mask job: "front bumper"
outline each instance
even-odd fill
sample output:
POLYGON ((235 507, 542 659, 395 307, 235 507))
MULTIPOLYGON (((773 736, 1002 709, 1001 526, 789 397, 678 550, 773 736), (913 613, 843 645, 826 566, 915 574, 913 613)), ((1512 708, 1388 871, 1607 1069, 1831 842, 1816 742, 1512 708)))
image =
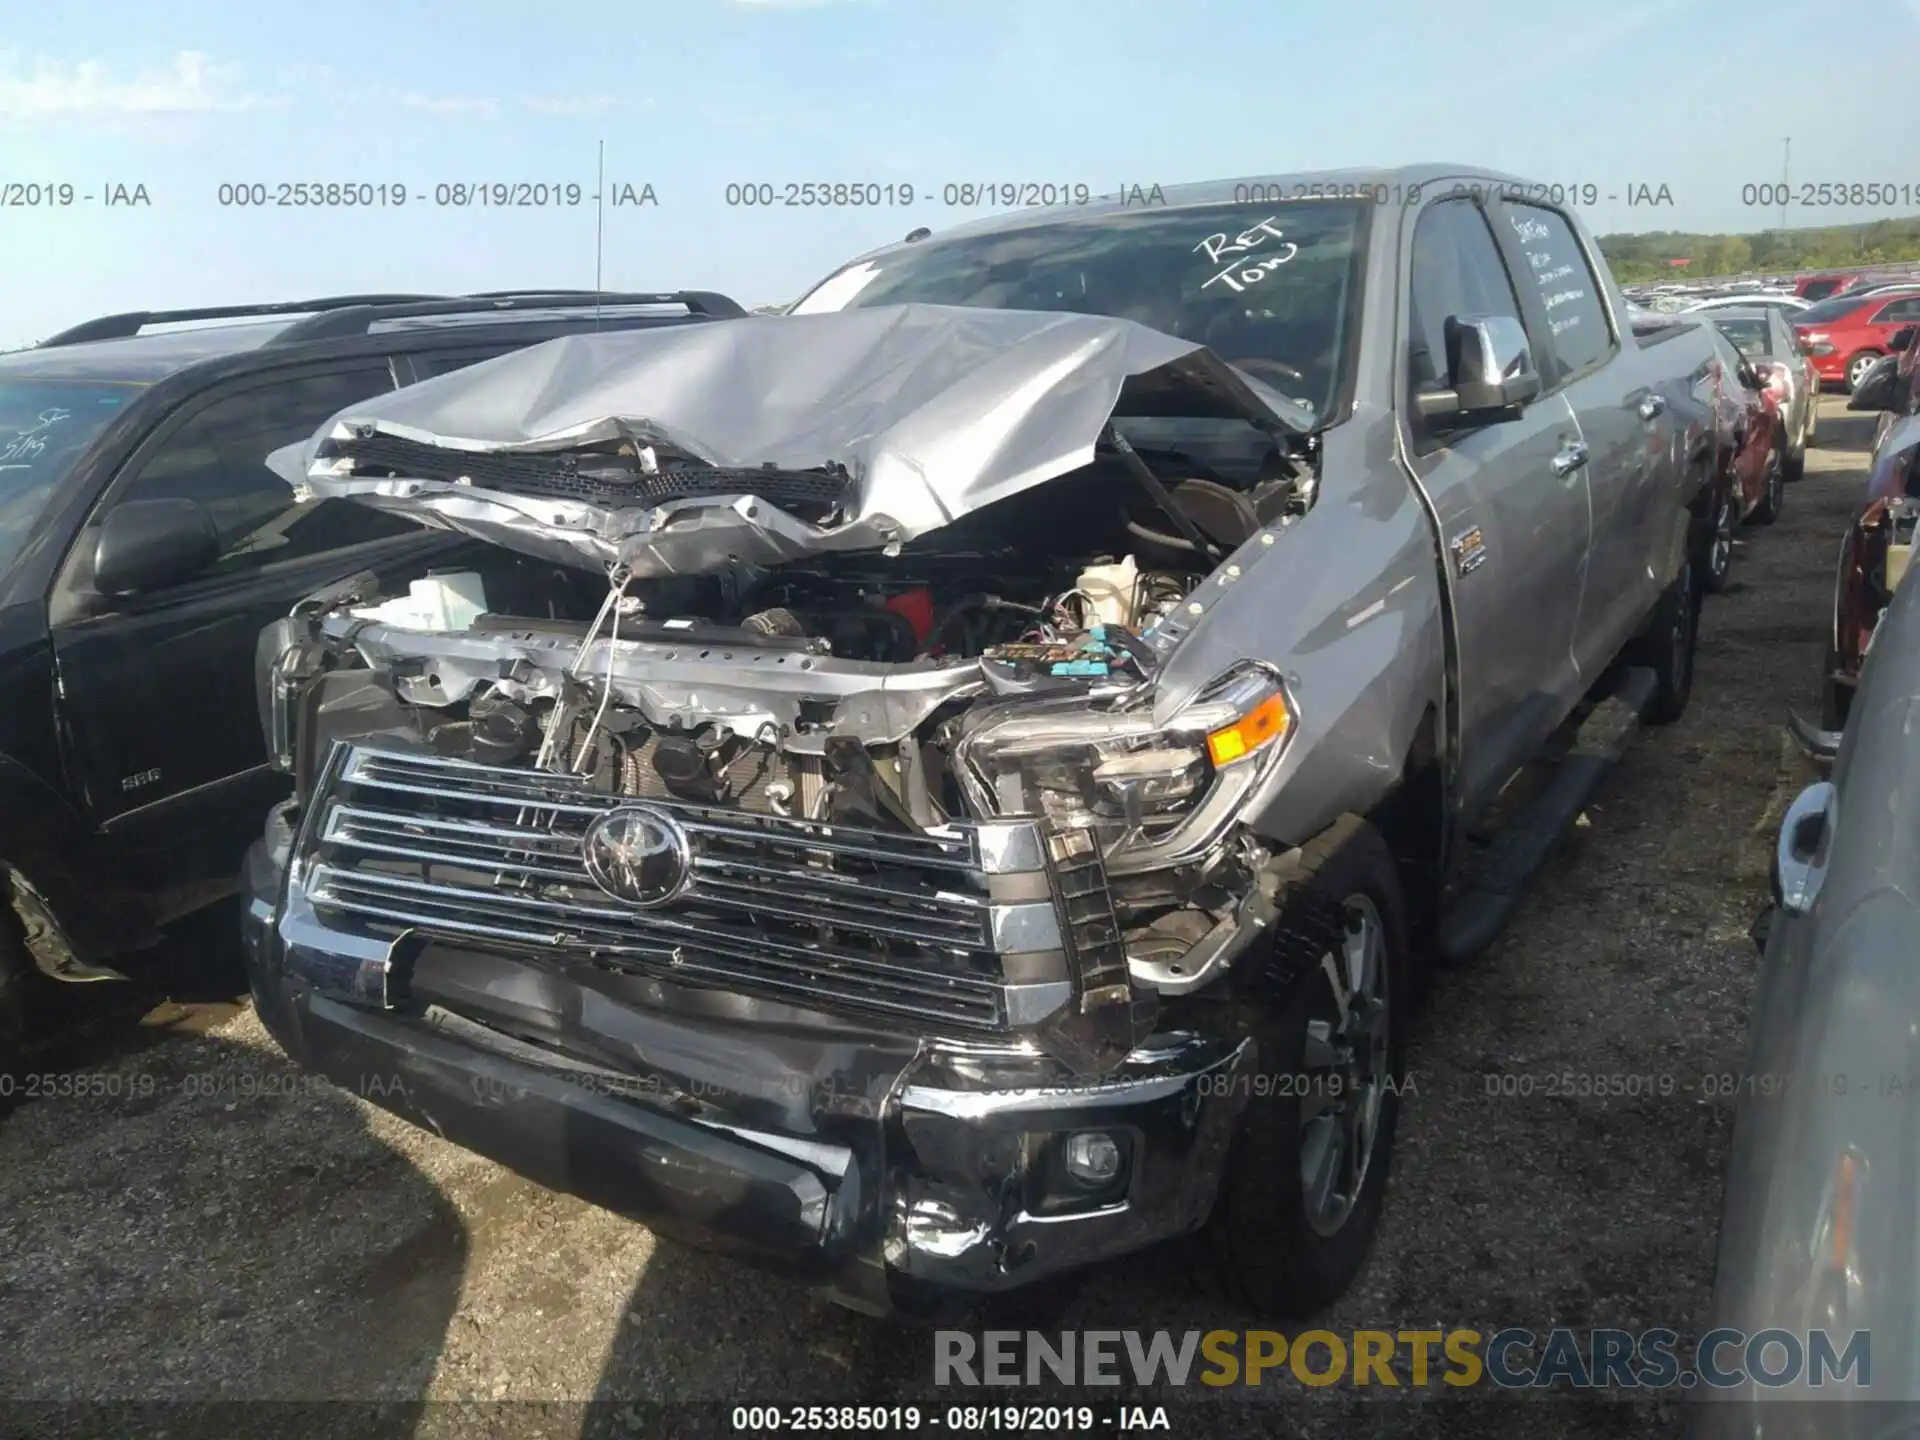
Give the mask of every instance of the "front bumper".
POLYGON ((1185 1033, 1155 1035, 1109 1074, 1075 1077, 1042 1056, 828 1021, 802 1028, 755 1001, 451 942, 427 945, 381 1002, 362 986, 365 941, 330 929, 285 885, 286 828, 278 816, 248 857, 244 937, 250 983, 261 1020, 294 1060, 388 1110, 536 1181, 644 1222, 658 1233, 789 1273, 844 1304, 876 1314, 911 1307, 932 1294, 998 1292, 1192 1231, 1210 1212, 1254 1057, 1253 1045, 1185 1033), (1105 1131, 1123 1154, 1122 1174, 1104 1187, 1078 1186, 1061 1166, 1066 1136, 1105 1131))

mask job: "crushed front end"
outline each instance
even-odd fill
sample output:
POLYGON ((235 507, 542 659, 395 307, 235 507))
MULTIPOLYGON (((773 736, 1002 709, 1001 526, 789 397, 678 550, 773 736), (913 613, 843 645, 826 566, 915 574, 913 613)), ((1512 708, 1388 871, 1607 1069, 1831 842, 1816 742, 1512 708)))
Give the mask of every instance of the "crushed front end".
MULTIPOLYGON (((686 1241, 791 1271, 844 1303, 875 1312, 1003 1290, 1192 1231, 1209 1215, 1255 1050, 1197 1003, 1271 920, 1270 851, 1241 822, 1287 747, 1294 704, 1274 667, 1247 660, 1182 699, 1160 695, 1155 675, 1180 636, 1182 605, 1225 557, 1276 533, 1312 499, 1310 456, 1267 446, 1241 481, 1158 475, 1124 438, 1104 429, 1085 463, 939 527, 872 549, 789 554, 768 540, 874 509, 857 475, 781 468, 755 493, 727 493, 754 475, 685 449, 594 440, 593 464, 642 476, 665 515, 609 507, 606 474, 578 481, 593 503, 631 526, 593 590, 557 573, 544 616, 490 614, 483 576, 431 576, 397 598, 346 581, 266 632, 260 646, 261 721, 296 789, 250 857, 246 947, 259 1014, 293 1057, 452 1141, 686 1241)), ((448 479, 439 516, 551 504, 556 466, 469 463, 469 486, 448 479)), ((351 425, 314 466, 390 497, 459 456, 377 451, 351 425)), ((540 557, 610 559, 557 528, 523 547, 540 557)))

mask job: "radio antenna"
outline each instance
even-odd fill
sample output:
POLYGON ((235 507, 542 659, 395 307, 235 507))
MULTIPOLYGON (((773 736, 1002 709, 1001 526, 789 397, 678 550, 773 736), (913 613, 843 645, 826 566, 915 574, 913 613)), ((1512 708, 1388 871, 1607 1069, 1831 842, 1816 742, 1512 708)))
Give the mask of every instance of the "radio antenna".
POLYGON ((605 142, 602 138, 598 143, 596 197, 595 274, 595 330, 600 329, 603 288, 604 222, 604 164, 605 142))

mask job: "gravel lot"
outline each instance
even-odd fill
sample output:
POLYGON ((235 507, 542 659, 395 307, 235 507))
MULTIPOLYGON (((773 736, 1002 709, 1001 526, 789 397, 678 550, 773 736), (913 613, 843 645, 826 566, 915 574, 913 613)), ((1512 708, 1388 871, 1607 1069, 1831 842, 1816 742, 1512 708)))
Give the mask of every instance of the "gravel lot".
MULTIPOLYGON (((419 1406, 420 1400, 724 1400, 947 1405, 955 1395, 932 1389, 930 1337, 832 1309, 776 1281, 654 1241, 646 1230, 530 1184, 292 1070, 246 1007, 216 1000, 238 972, 224 918, 178 943, 176 1002, 64 1048, 45 1063, 111 1093, 33 1100, 0 1123, 0 1395, 41 1400, 376 1399, 394 1402, 397 1432, 437 1435, 480 1427, 569 1435, 619 1420, 620 1412, 419 1406)), ((1836 540, 1857 496, 1870 426, 1829 398, 1804 482, 1790 488, 1780 524, 1743 532, 1731 591, 1706 603, 1693 706, 1681 724, 1641 738, 1494 950, 1440 980, 1418 1024, 1384 1233, 1368 1271, 1326 1328, 1696 1326, 1707 1298, 1730 1109, 1702 1095, 1702 1078, 1738 1068, 1754 954, 1746 930, 1765 897, 1766 857, 1781 805, 1801 781, 1780 731, 1785 703, 1813 710, 1836 540), (1486 1075, 1672 1076, 1667 1099, 1490 1098, 1486 1075)), ((1530 1437, 1679 1434, 1676 1403, 1301 1388, 1288 1379, 1201 1418, 1176 1413, 1174 1434, 1469 1436, 1524 1430, 1530 1437)), ((1060 1326, 1186 1330, 1259 1325, 1188 1293, 1176 1257, 1154 1256, 1091 1277, 1060 1326)))

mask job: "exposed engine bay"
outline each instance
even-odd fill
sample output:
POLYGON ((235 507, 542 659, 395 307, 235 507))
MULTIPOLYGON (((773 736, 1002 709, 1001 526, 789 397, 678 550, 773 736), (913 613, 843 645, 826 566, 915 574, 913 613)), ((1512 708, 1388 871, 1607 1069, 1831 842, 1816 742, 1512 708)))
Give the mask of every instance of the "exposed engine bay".
MULTIPOLYGON (((562 559, 534 595, 486 570, 428 576, 394 597, 359 576, 312 598, 261 638, 261 704, 274 755, 306 795, 334 740, 392 742, 454 761, 544 771, 603 795, 906 835, 937 833, 953 822, 1036 817, 1097 849, 1134 958, 1163 957, 1171 989, 1204 978, 1190 957, 1257 933, 1262 846, 1239 832, 1242 804, 1272 768, 1293 716, 1278 673, 1251 658, 1222 673, 1169 716, 1155 711, 1155 675, 1184 632, 1195 591, 1247 546, 1267 544, 1315 501, 1319 442, 1260 411, 1260 399, 1205 351, 1116 321, 996 314, 983 322, 936 313, 938 332, 975 323, 1083 331, 1177 354, 1146 373, 1164 387, 1140 430, 1074 401, 1066 418, 1086 436, 1082 464, 1050 436, 1045 464, 1002 480, 996 455, 968 458, 969 487, 943 492, 875 478, 891 453, 873 441, 867 468, 740 461, 669 426, 596 425, 569 444, 484 448, 420 440, 421 429, 341 420, 301 463, 313 486, 498 542, 501 568, 562 559)), ((922 410, 951 402, 943 386, 922 410)))
POLYGON ((372 606, 364 589, 317 597, 306 609, 503 641, 573 642, 574 654, 552 696, 506 676, 473 684, 459 697, 406 683, 431 671, 430 660, 394 654, 381 668, 417 737, 443 755, 501 765, 525 760, 578 775, 613 793, 752 807, 811 819, 887 813, 895 823, 936 824, 971 807, 934 756, 922 761, 900 747, 871 780, 847 776, 845 748, 829 745, 837 706, 831 693, 798 701, 792 723, 760 725, 750 735, 723 719, 653 714, 611 684, 603 662, 620 646, 668 646, 676 657, 737 665, 749 655, 783 666, 838 661, 940 674, 963 664, 970 678, 951 699, 1082 694, 1150 679, 1155 657, 1147 637, 1228 552, 1305 504, 1300 471, 1279 462, 1248 486, 1211 473, 1142 488, 1133 472, 1148 460, 1194 468, 1187 456, 1139 455, 1129 448, 1059 482, 1015 497, 888 555, 856 554, 779 567, 680 577, 613 576, 596 611, 586 610, 595 586, 589 577, 557 573, 544 594, 546 617, 486 612, 481 578, 432 577, 428 592, 452 586, 459 600, 433 624, 412 609, 372 606), (589 652, 605 641, 599 669, 589 652))
POLYGON ((1014 497, 888 554, 833 556, 776 568, 645 578, 552 568, 529 606, 524 573, 508 585, 477 572, 429 576, 396 600, 349 580, 262 636, 263 720, 303 792, 333 739, 394 738, 450 759, 565 773, 599 793, 897 832, 930 832, 953 820, 1039 813, 1092 834, 1116 872, 1116 898, 1125 910, 1130 950, 1181 966, 1207 939, 1252 934, 1240 909, 1253 902, 1259 849, 1227 842, 1227 825, 1263 767, 1261 747, 1284 735, 1289 716, 1275 677, 1256 665, 1223 679, 1172 732, 1152 723, 1150 700, 1159 651, 1187 598, 1227 554, 1303 509, 1312 491, 1303 462, 1279 456, 1252 484, 1173 470, 1186 456, 1109 453, 1075 475, 1014 497), (495 614, 486 607, 497 590, 546 615, 495 614), (1174 483, 1139 483, 1150 458, 1174 483))

